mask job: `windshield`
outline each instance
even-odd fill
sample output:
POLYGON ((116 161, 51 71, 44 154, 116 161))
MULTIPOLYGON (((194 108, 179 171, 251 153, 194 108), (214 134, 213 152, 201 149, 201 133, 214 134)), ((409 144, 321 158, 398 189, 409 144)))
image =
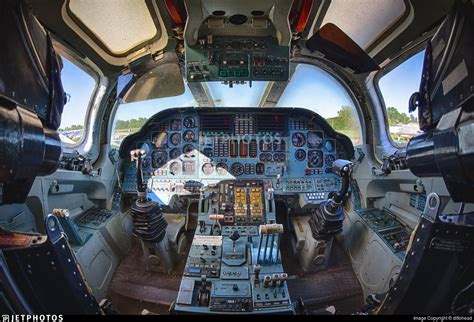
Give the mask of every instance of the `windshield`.
MULTIPOLYGON (((354 103, 346 89, 330 74, 315 66, 307 64, 299 64, 277 103, 276 107, 299 107, 309 109, 324 117, 334 129, 350 137, 354 145, 361 144, 362 140, 361 127, 354 103)), ((188 86, 186 85, 184 94, 177 96, 124 104, 119 105, 115 116, 111 142, 113 147, 119 147, 122 140, 127 136, 138 131, 145 122, 153 115, 168 108, 198 106, 188 86)), ((218 107, 257 107, 262 106, 272 84, 271 82, 253 82, 250 88, 249 83, 241 84, 234 84, 232 88, 227 84, 216 82, 204 82, 202 86, 213 106, 218 107)))
POLYGON ((168 108, 177 107, 187 107, 196 106, 197 104, 188 86, 185 86, 185 92, 181 95, 172 97, 160 98, 144 101, 122 104, 119 105, 115 115, 112 132, 111 145, 114 148, 118 148, 122 140, 127 136, 138 131, 148 118, 157 113, 168 108))

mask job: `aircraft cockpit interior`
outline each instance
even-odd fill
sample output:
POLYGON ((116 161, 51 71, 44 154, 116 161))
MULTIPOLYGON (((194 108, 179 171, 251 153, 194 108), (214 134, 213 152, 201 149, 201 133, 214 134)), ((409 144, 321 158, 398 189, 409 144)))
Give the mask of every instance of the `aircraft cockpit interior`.
POLYGON ((429 315, 471 317, 474 312, 474 3, 469 0, 162 0, 5 0, 0 2, 0 185, 0 311, 4 317, 50 315, 154 315, 222 314, 227 315, 429 315))

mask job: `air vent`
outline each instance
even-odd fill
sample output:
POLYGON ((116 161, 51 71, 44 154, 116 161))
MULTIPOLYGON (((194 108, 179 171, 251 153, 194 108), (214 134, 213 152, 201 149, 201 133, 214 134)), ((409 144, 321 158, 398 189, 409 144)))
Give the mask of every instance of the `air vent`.
POLYGON ((201 118, 201 129, 204 134, 231 134, 231 127, 232 123, 230 114, 210 114, 208 115, 203 115, 201 118))
POLYGON ((263 114, 261 115, 257 115, 257 132, 260 134, 267 134, 265 133, 274 134, 279 133, 282 135, 287 135, 287 124, 285 115, 275 114, 263 114))

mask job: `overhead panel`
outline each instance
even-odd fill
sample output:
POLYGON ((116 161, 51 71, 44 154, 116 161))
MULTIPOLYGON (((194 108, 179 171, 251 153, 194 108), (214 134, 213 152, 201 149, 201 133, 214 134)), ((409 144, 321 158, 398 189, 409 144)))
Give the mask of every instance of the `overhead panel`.
POLYGON ((158 30, 147 6, 144 0, 69 0, 68 7, 73 16, 109 50, 112 54, 123 54, 151 39, 155 38, 160 38, 162 30, 158 30))
POLYGON ((247 81, 287 81, 289 77, 289 67, 291 31, 288 20, 288 16, 292 4, 292 0, 263 0, 259 1, 249 0, 234 1, 206 0, 185 0, 187 10, 189 14, 184 35, 185 42, 186 68, 186 77, 188 82, 221 81, 229 84, 247 81))

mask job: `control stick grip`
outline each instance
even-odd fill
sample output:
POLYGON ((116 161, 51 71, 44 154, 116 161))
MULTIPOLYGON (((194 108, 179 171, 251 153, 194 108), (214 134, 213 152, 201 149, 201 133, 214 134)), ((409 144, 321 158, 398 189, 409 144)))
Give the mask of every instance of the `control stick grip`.
POLYGON ((334 161, 332 165, 332 172, 341 177, 342 179, 342 185, 340 191, 333 196, 332 201, 333 206, 339 205, 343 200, 347 194, 349 187, 349 180, 352 170, 353 163, 347 160, 339 159, 334 161))

